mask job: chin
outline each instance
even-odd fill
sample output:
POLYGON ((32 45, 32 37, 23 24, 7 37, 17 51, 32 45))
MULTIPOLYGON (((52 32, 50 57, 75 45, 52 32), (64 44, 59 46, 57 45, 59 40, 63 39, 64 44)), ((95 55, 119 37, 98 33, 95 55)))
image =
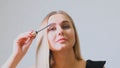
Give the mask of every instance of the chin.
POLYGON ((51 51, 61 51, 67 48, 66 47, 65 45, 57 45, 51 49, 53 50, 51 51))

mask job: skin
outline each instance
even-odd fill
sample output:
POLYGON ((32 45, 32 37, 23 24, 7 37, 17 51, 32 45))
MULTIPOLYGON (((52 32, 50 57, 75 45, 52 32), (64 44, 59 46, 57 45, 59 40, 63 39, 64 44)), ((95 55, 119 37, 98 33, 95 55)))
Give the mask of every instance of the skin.
POLYGON ((54 25, 48 28, 48 39, 50 44, 48 45, 50 45, 50 49, 53 51, 60 51, 68 49, 73 47, 73 46, 75 42, 75 34, 72 24, 69 19, 65 16, 61 14, 57 14, 52 16, 51 16, 48 21, 48 24, 54 23, 54 25), (59 40, 62 39, 64 40, 59 40))
POLYGON ((55 61, 55 65, 54 63, 53 68, 78 68, 82 67, 80 68, 85 68, 85 61, 81 60, 82 61, 79 61, 75 59, 75 55, 73 49, 73 47, 75 43, 75 34, 74 29, 71 22, 67 16, 60 14, 56 14, 54 15, 53 15, 49 18, 48 23, 49 24, 54 23, 54 25, 48 28, 48 41, 50 46, 49 46, 51 51, 52 51, 55 61), (63 38, 63 40, 57 41, 62 38, 63 38))
POLYGON ((16 39, 14 42, 13 51, 11 55, 7 61, 2 67, 3 68, 16 68, 16 67, 23 57, 24 57, 28 50, 31 44, 35 37, 33 29, 32 31, 20 34, 16 39))
MULTIPOLYGON (((54 25, 50 26, 47 30, 48 36, 47 34, 50 50, 52 51, 54 58, 53 56, 55 63, 56 64, 53 64, 52 68, 86 68, 86 61, 82 60, 80 60, 78 61, 75 57, 74 50, 73 52, 73 47, 75 43, 75 34, 74 29, 71 22, 68 17, 62 14, 57 14, 53 15, 49 18, 48 23, 49 24, 54 23, 54 25)), ((13 50, 13 51, 10 57, 7 61, 2 67, 3 68, 16 68, 19 63, 23 57, 24 57, 28 50, 32 42, 35 38, 36 36, 35 31, 32 30, 32 31, 24 33, 18 36, 14 43, 13 50)), ((31 67, 34 68, 36 67, 31 67)), ((105 68, 104 66, 103 68, 105 68)))
MULTIPOLYGON (((69 19, 65 16, 60 14, 55 14, 57 15, 53 15, 49 18, 48 23, 48 24, 53 23, 54 23, 56 24, 52 26, 47 29, 48 36, 48 40, 50 48, 50 49, 53 53, 55 61, 55 64, 51 67, 54 68, 85 68, 85 61, 81 60, 82 61, 78 61, 75 59, 75 55, 73 49, 73 48, 75 41, 75 34, 72 24, 69 19), (62 40, 58 41, 58 40, 62 38, 62 40)), ((18 36, 19 37, 15 40, 13 48, 13 52, 9 59, 7 61, 2 67, 3 68, 16 68, 16 67, 27 52, 32 42, 36 36, 34 33, 34 31, 29 31, 31 32, 24 33, 18 36)))

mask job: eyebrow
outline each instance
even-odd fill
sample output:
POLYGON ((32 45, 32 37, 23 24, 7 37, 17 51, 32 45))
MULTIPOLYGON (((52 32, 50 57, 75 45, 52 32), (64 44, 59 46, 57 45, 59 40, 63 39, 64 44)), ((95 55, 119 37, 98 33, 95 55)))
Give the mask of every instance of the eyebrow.
MULTIPOLYGON (((63 20, 60 24, 60 25, 65 24, 69 24, 69 21, 65 20, 63 20)), ((56 25, 56 23, 51 23, 54 24, 48 27, 52 27, 56 25)))
MULTIPOLYGON (((64 20, 59 24, 65 24, 70 22, 66 20, 64 20)), ((57 24, 53 22, 52 24, 56 25, 54 24, 57 24)), ((52 25, 52 26, 53 26, 54 25, 52 25)))
POLYGON ((65 23, 69 23, 69 21, 65 20, 61 22, 64 24, 65 23))

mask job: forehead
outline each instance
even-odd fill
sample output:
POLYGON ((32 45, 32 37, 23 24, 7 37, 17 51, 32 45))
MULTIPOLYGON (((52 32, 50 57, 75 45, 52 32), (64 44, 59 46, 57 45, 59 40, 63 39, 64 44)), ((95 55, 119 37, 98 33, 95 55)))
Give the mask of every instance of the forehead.
POLYGON ((48 23, 61 23, 63 21, 70 21, 68 17, 66 15, 60 14, 56 14, 49 17, 51 18, 48 19, 48 23))

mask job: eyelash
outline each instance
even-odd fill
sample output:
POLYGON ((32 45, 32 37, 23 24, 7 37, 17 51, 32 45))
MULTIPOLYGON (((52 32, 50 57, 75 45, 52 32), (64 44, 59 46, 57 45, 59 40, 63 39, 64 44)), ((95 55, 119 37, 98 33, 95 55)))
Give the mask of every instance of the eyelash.
POLYGON ((51 27, 47 30, 52 31, 56 30, 56 28, 55 27, 51 27))
MULTIPOLYGON (((55 31, 57 29, 55 28, 57 27, 53 26, 49 28, 48 27, 48 31, 55 31)), ((64 25, 60 27, 62 27, 62 29, 69 29, 70 27, 70 25, 64 25)))
POLYGON ((71 27, 69 25, 65 25, 61 27, 64 29, 69 29, 71 27))
MULTIPOLYGON (((62 26, 62 29, 69 29, 71 27, 69 25, 66 25, 62 26)), ((56 27, 51 27, 47 30, 50 31, 55 31, 56 29, 56 27)))

